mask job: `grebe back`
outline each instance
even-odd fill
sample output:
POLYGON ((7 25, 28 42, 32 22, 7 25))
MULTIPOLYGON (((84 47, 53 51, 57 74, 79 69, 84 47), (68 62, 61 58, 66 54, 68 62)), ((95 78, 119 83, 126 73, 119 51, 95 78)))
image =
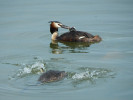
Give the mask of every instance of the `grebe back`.
POLYGON ((67 73, 64 71, 63 71, 50 70, 46 72, 41 75, 38 80, 39 81, 43 83, 52 82, 60 80, 67 76, 67 73))

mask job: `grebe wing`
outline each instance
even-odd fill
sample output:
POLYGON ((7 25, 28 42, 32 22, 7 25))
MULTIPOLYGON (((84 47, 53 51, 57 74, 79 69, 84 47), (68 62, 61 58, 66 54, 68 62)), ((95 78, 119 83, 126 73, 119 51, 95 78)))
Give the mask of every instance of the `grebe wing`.
POLYGON ((60 34, 60 38, 66 37, 70 38, 75 37, 79 37, 83 36, 87 38, 91 38, 95 37, 91 34, 86 32, 80 31, 69 31, 71 32, 67 32, 61 35, 60 34))

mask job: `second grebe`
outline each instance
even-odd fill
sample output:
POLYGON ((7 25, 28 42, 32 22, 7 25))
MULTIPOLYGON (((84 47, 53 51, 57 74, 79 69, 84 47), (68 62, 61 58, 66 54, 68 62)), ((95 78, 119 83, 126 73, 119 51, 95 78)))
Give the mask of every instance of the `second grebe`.
POLYGON ((46 72, 41 75, 38 80, 39 81, 43 83, 52 82, 57 81, 63 79, 66 75, 67 77, 67 73, 64 71, 63 71, 50 70, 46 72))
POLYGON ((70 28, 70 27, 64 25, 58 21, 50 21, 51 25, 50 23, 50 31, 52 35, 51 39, 54 40, 64 41, 73 42, 86 42, 90 43, 99 42, 102 40, 100 36, 96 35, 95 36, 89 33, 81 31, 77 31, 74 27, 70 28), (63 34, 59 36, 58 35, 58 28, 62 27, 61 28, 69 29, 70 31, 63 34))

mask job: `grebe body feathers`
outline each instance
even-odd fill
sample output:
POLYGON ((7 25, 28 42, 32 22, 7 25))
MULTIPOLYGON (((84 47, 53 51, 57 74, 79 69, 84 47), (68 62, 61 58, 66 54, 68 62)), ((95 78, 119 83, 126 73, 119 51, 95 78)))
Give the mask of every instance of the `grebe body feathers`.
POLYGON ((39 81, 43 83, 50 82, 52 82, 60 80, 67 76, 67 73, 64 71, 62 71, 50 70, 46 72, 41 75, 38 80, 39 81))
POLYGON ((97 35, 95 36, 89 33, 81 31, 77 31, 74 27, 71 28, 65 25, 64 25, 58 21, 49 21, 51 22, 50 27, 50 31, 52 35, 51 39, 54 40, 62 41, 75 42, 90 42, 88 43, 100 42, 101 41, 101 37, 100 37, 97 35), (61 28, 69 29, 69 32, 67 32, 59 36, 58 35, 58 28, 62 27, 61 28))

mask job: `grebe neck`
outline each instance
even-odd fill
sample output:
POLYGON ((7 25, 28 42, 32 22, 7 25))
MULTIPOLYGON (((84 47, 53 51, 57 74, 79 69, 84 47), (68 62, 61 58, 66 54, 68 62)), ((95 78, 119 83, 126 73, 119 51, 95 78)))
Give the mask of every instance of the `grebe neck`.
POLYGON ((50 30, 51 34, 52 34, 51 38, 52 40, 56 40, 58 36, 58 28, 55 27, 51 25, 50 30))
POLYGON ((51 37, 52 40, 57 40, 58 34, 58 32, 57 31, 53 33, 51 37))

